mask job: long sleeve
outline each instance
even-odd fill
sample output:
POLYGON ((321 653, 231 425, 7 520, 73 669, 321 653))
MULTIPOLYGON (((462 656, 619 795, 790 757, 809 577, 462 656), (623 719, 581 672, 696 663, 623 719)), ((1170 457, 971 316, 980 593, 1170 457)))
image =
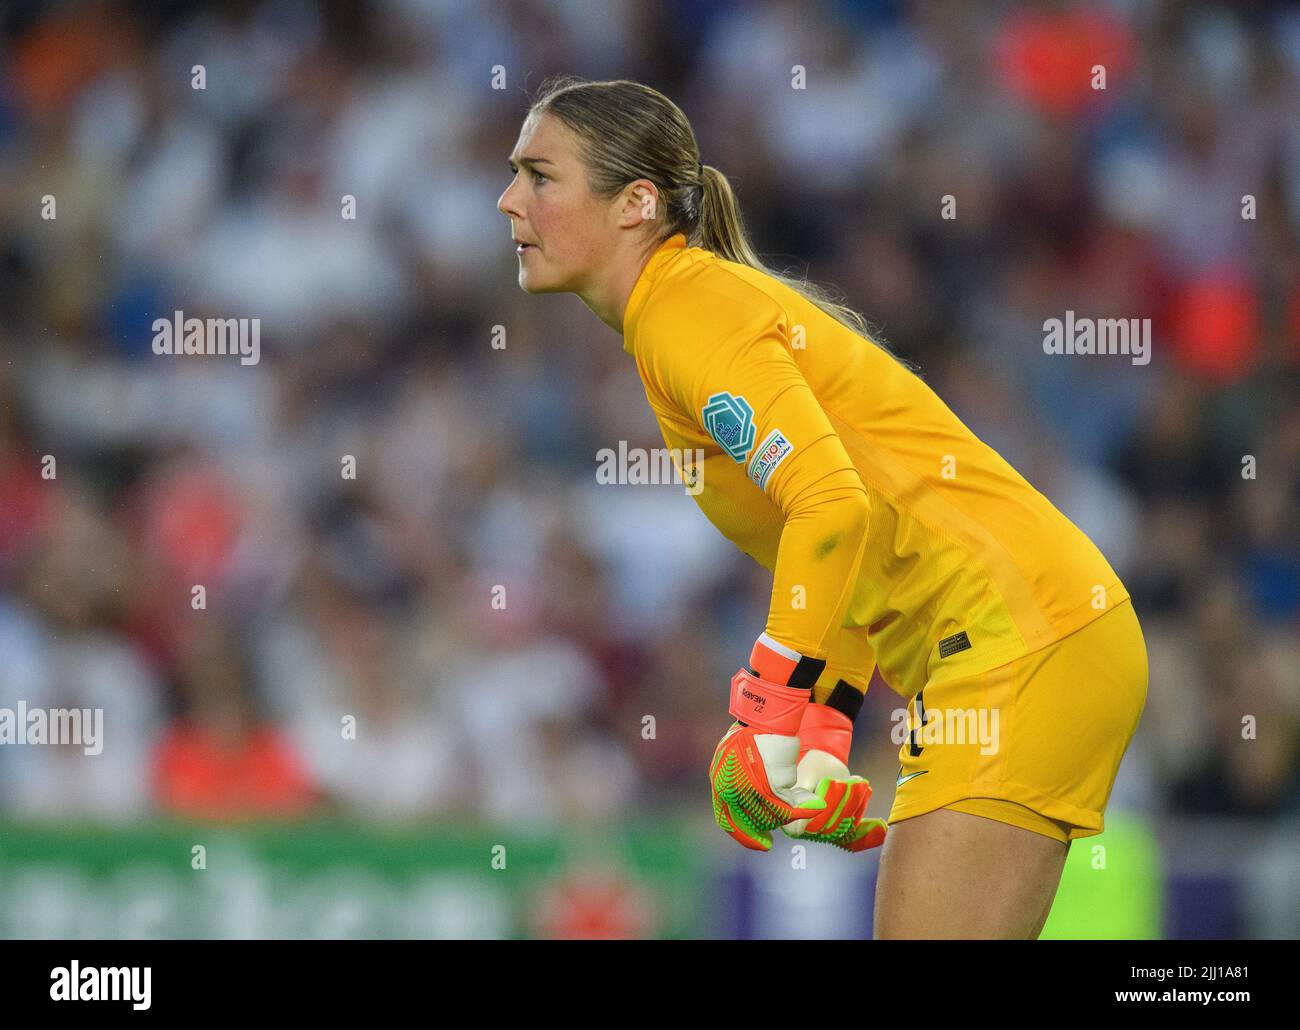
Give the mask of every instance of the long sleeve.
POLYGON ((691 306, 661 304, 644 320, 636 351, 649 398, 659 418, 685 423, 745 471, 745 477, 727 476, 727 489, 765 496, 785 517, 773 571, 773 587, 766 631, 774 640, 809 658, 825 659, 842 625, 862 560, 869 517, 868 495, 844 447, 793 358, 781 309, 755 290, 752 303, 691 306))

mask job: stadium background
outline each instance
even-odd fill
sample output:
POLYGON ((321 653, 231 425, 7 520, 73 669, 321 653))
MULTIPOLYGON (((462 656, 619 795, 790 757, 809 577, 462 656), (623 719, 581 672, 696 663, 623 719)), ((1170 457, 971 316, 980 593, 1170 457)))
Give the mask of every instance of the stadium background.
MULTIPOLYGON (((764 622, 770 579, 717 535, 679 487, 596 485, 598 449, 663 445, 621 343, 573 297, 528 297, 519 290, 508 222, 495 209, 528 93, 552 72, 646 81, 678 101, 694 123, 704 159, 732 178, 760 254, 840 288, 960 415, 1097 541, 1132 592, 1150 647, 1150 698, 1100 837, 1075 844, 1047 936, 1294 937, 1300 934, 1300 131, 1300 8, 1286 3, 420 3, 17 3, 0 20, 0 705, 103 707, 106 749, 0 746, 0 934, 7 936, 854 936, 868 933, 876 857, 809 849, 808 868, 742 851, 710 825, 705 766, 726 717, 726 682, 764 622), (261 318, 261 363, 151 353, 153 318, 186 315, 261 318), (1043 354, 1041 323, 1065 313, 1153 320, 1153 361, 1043 354), (1089 88, 1092 65, 1106 65, 1107 89, 1089 88), (341 716, 356 716, 357 740, 341 740, 341 716), (957 219, 939 218, 943 194, 957 198, 957 219), (193 584, 206 585, 207 609, 190 607, 193 584), (792 66, 806 67, 808 89, 791 89, 792 66)), ((876 681, 858 723, 853 767, 871 778, 880 815, 893 799, 898 698, 876 681)))

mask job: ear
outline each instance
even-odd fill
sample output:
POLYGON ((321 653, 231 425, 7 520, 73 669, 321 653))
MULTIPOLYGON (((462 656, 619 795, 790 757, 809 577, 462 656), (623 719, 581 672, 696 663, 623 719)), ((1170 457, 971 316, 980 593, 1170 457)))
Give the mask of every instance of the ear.
POLYGON ((662 217, 661 201, 657 187, 647 179, 638 179, 628 185, 621 194, 618 208, 619 228, 633 228, 640 225, 657 223, 662 217))

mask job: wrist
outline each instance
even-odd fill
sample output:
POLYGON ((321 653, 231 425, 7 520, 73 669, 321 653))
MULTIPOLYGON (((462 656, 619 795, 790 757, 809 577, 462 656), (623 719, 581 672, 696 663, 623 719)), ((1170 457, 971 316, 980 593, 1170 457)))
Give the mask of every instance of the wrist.
POLYGON ((746 667, 750 673, 763 680, 786 686, 806 689, 810 692, 825 668, 826 660, 809 657, 763 633, 757 639, 753 647, 746 667))
POLYGON ((734 675, 731 682, 730 713, 743 724, 763 732, 793 737, 797 735, 803 714, 811 701, 812 687, 825 666, 825 660, 809 658, 782 644, 764 633, 755 642, 748 664, 734 675))
POLYGON ((742 668, 732 676, 729 712, 743 724, 759 732, 776 734, 793 737, 797 735, 803 714, 811 698, 811 690, 791 687, 756 677, 748 669, 742 668))

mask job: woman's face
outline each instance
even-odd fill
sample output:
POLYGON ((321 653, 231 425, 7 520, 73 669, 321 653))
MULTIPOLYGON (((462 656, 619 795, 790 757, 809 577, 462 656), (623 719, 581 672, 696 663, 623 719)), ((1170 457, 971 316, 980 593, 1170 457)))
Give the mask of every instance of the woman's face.
POLYGON ((576 143, 566 127, 552 115, 543 114, 526 118, 509 164, 516 175, 499 199, 498 208, 511 219, 513 238, 528 244, 518 251, 520 287, 528 292, 583 292, 612 256, 616 236, 612 203, 595 197, 588 189, 585 171, 578 154, 576 143))

